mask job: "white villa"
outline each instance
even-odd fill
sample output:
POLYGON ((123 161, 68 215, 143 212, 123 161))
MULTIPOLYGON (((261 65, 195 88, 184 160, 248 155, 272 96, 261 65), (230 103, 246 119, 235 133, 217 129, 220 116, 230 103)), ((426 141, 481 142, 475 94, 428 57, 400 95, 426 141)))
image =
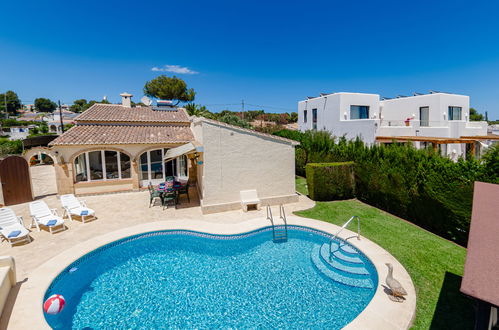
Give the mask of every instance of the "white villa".
POLYGON ((436 92, 431 92, 427 94, 417 94, 410 96, 399 96, 395 98, 382 98, 377 94, 351 93, 342 93, 322 94, 317 97, 311 97, 298 103, 299 129, 303 131, 310 130, 326 130, 337 136, 344 136, 349 139, 360 137, 366 144, 380 143, 403 142, 412 141, 418 147, 426 147, 430 144, 443 154, 455 158, 466 153, 466 149, 479 156, 481 148, 487 145, 494 138, 487 135, 487 122, 483 121, 478 122, 469 120, 470 96, 436 92))
POLYGON ((24 156, 29 160, 34 154, 45 153, 52 157, 55 166, 58 194, 75 194, 79 195, 139 190, 165 181, 167 177, 174 176, 180 181, 189 182, 191 189, 196 189, 202 211, 208 213, 237 209, 242 207, 242 192, 250 190, 264 204, 280 204, 299 201, 295 189, 295 159, 294 147, 299 143, 295 141, 203 118, 189 117, 185 109, 166 106, 131 106, 131 94, 122 93, 122 104, 96 104, 75 118, 76 125, 51 142, 48 149, 42 147, 30 149, 24 156))

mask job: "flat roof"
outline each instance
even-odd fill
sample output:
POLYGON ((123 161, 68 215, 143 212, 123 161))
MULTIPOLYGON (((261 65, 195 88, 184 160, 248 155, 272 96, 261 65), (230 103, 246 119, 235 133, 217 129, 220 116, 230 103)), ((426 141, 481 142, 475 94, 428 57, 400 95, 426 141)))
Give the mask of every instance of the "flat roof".
POLYGON ((472 216, 463 279, 461 285, 461 291, 465 294, 499 307, 499 246, 498 242, 499 234, 499 185, 480 182, 475 182, 474 190, 472 216))

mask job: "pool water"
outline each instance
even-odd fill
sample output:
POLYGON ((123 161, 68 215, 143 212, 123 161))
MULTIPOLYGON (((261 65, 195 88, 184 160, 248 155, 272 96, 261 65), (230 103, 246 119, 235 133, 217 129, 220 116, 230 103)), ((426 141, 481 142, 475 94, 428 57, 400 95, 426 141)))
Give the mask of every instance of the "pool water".
POLYGON ((45 315, 50 326, 56 329, 68 329, 137 328, 141 329, 172 328, 341 328, 353 320, 367 305, 373 296, 377 283, 377 274, 369 260, 361 254, 374 288, 359 288, 339 283, 328 278, 316 268, 311 260, 311 254, 315 247, 329 241, 328 237, 323 233, 297 226, 289 226, 288 241, 283 243, 273 243, 271 229, 267 228, 247 234, 232 236, 210 235, 186 231, 164 231, 135 236, 104 246, 77 260, 56 278, 46 293, 46 298, 53 294, 62 294, 66 300, 66 306, 59 315, 45 315))

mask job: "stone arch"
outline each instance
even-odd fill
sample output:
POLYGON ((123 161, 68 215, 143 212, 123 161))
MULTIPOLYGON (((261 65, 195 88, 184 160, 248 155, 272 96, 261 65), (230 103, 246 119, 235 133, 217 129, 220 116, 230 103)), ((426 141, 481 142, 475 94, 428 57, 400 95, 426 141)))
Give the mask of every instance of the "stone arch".
POLYGON ((54 165, 58 164, 57 165, 62 163, 60 158, 57 153, 57 152, 48 147, 36 147, 29 149, 25 152, 23 156, 25 160, 29 163, 31 158, 36 155, 40 153, 44 154, 52 158, 54 165))
POLYGON ((169 149, 175 147, 179 145, 160 145, 156 146, 149 146, 146 148, 142 149, 138 152, 136 154, 134 158, 133 159, 134 162, 139 162, 140 158, 141 155, 146 152, 149 151, 168 148, 169 149))

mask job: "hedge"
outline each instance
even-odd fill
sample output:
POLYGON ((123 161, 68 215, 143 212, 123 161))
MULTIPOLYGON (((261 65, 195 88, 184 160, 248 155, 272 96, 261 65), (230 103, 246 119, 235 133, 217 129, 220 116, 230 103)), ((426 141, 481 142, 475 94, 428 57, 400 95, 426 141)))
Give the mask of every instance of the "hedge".
POLYGON ((335 163, 308 163, 306 166, 306 175, 310 198, 315 201, 326 201, 342 199, 349 199, 354 197, 355 187, 353 162, 339 162, 335 163))
MULTIPOLYGON (((499 144, 493 147, 479 160, 474 158, 460 159, 456 162, 441 156, 430 149, 415 149, 412 145, 402 144, 365 146, 360 140, 348 141, 343 138, 338 139, 325 132, 315 132, 309 131, 298 135, 295 133, 289 134, 282 130, 275 135, 291 137, 300 142, 296 154, 296 173, 301 176, 305 172, 306 164, 313 163, 326 163, 354 161, 355 197, 362 201, 410 221, 434 233, 463 245, 467 242, 471 213, 474 181, 480 181, 499 184, 499 144)), ((313 185, 317 186, 319 181, 311 179, 313 185)), ((321 189, 312 187, 316 191, 321 189)))

